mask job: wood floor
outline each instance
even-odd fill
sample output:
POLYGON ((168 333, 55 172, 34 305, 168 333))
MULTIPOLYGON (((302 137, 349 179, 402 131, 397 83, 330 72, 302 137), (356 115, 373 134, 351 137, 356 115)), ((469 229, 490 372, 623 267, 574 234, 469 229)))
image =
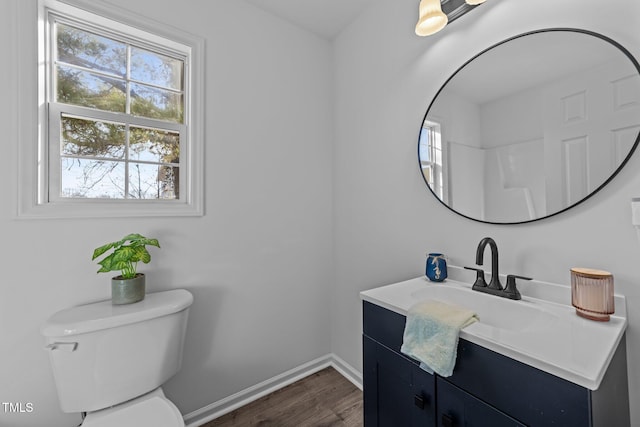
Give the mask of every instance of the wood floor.
POLYGON ((320 371, 234 411, 201 426, 202 427, 234 427, 238 426, 285 427, 362 427, 363 420, 362 392, 333 368, 327 368, 320 371))

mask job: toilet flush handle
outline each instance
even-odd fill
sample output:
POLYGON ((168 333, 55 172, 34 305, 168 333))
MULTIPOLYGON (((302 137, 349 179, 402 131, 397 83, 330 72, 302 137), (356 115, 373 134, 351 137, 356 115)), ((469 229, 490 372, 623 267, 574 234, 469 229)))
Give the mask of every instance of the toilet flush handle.
POLYGON ((68 352, 72 352, 76 350, 79 343, 75 342, 55 342, 46 346, 45 348, 49 350, 63 350, 68 352))

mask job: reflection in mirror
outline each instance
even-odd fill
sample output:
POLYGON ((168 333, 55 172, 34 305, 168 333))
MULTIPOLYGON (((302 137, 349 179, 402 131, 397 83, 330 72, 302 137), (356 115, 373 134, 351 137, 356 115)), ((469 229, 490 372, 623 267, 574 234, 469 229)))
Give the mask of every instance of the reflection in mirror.
POLYGON ((637 145, 640 128, 640 65, 624 48, 606 37, 582 30, 553 29, 524 34, 495 45, 470 60, 446 82, 430 105, 421 128, 419 140, 419 160, 424 179, 435 196, 452 210, 471 219, 492 223, 514 223, 527 222, 557 214, 581 202, 603 187, 626 162, 637 145))

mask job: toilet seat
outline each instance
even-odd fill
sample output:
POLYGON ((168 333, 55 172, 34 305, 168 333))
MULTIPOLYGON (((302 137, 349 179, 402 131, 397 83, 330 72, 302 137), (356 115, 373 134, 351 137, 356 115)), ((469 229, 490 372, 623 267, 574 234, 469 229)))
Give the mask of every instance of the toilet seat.
POLYGON ((183 418, 180 412, 174 404, 165 397, 161 389, 159 388, 151 392, 135 399, 113 407, 94 412, 88 413, 83 422, 81 427, 141 427, 145 426, 162 427, 185 427, 183 418))

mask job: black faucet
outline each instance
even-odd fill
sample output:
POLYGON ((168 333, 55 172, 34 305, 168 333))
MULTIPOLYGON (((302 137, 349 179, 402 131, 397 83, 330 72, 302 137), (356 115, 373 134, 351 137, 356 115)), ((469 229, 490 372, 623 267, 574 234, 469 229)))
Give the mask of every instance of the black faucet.
POLYGON ((516 300, 521 300, 521 295, 516 286, 516 278, 526 280, 531 280, 531 278, 522 276, 512 275, 507 275, 507 285, 503 288, 499 280, 498 259, 498 249, 494 240, 489 237, 485 237, 480 242, 477 248, 476 255, 476 265, 483 265, 484 252, 487 245, 491 248, 492 262, 491 280, 489 284, 486 283, 483 270, 479 268, 469 267, 463 267, 477 272, 476 280, 472 288, 474 290, 498 296, 516 300))
POLYGON ((488 243, 491 251, 491 279, 490 283, 486 286, 490 289, 499 291, 503 289, 499 279, 498 260, 498 249, 496 244, 494 240, 489 237, 484 237, 480 242, 477 248, 476 255, 476 265, 483 265, 483 261, 485 249, 488 243))

